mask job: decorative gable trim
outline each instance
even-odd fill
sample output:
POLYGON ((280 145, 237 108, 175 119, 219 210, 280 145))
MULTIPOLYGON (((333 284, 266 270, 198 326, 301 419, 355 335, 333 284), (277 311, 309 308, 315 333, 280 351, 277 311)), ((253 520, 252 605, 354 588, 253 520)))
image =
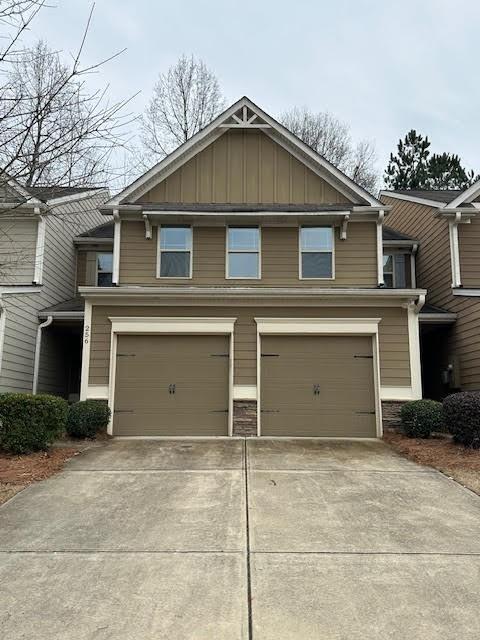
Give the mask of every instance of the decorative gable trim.
POLYGON ((117 208, 118 206, 139 198, 185 163, 192 157, 204 149, 221 136, 227 129, 261 129, 271 138, 336 189, 354 201, 354 204, 364 204, 381 208, 385 207, 379 201, 298 138, 247 98, 243 97, 231 106, 207 126, 153 167, 116 196, 106 203, 106 207, 117 208))

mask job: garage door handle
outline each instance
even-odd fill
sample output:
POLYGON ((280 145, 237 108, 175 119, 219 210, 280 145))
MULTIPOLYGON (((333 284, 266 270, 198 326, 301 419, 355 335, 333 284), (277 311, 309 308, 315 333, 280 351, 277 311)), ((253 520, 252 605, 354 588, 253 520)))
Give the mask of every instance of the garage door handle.
POLYGON ((175 384, 170 384, 168 388, 169 394, 175 394, 176 386, 175 384))
POLYGON ((318 384, 313 384, 313 394, 316 395, 320 395, 320 385, 318 384))

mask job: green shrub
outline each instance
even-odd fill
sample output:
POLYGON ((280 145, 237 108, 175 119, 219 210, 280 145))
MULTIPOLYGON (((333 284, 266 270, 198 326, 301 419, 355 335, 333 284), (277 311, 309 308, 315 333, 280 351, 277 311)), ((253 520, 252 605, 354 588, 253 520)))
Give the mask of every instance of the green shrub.
POLYGON ((29 453, 35 451, 47 449, 50 444, 64 432, 68 407, 68 403, 64 399, 48 395, 34 395, 22 393, 5 393, 0 395, 0 447, 5 451, 17 454, 29 453))
POLYGON ((442 403, 433 400, 423 399, 409 402, 402 406, 401 411, 401 420, 404 431, 408 437, 416 438, 428 438, 432 432, 441 430, 443 422, 442 403))
POLYGON ((480 448, 480 392, 459 392, 446 397, 443 402, 443 409, 446 425, 450 433, 454 436, 454 440, 466 446, 476 448, 480 448))
POLYGON ((75 403, 69 407, 66 426, 67 432, 70 436, 77 438, 94 438, 97 433, 107 427, 110 417, 110 409, 106 404, 95 400, 87 400, 75 403))

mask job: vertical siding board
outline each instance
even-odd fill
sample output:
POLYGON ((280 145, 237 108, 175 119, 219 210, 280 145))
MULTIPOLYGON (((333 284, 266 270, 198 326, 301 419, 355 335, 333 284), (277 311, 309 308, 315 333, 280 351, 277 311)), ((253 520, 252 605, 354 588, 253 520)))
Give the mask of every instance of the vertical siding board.
POLYGON ((302 204, 306 202, 313 204, 327 204, 347 202, 347 198, 337 191, 288 152, 260 131, 231 130, 223 135, 139 199, 138 202, 233 203, 255 203, 302 204))

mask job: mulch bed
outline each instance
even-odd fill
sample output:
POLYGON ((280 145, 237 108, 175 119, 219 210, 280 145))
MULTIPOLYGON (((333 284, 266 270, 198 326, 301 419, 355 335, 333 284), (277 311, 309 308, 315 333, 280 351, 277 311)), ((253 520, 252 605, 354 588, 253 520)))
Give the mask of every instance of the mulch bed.
POLYGON ((0 505, 26 486, 34 482, 46 479, 58 472, 62 469, 65 462, 77 454, 79 450, 71 447, 55 447, 45 452, 38 452, 27 455, 13 455, 0 452, 0 505))
POLYGON ((420 464, 437 469, 466 487, 480 495, 480 450, 469 449, 453 442, 451 438, 443 436, 436 436, 426 439, 409 438, 402 434, 394 431, 387 431, 384 435, 384 441, 393 447, 395 451, 420 464))

